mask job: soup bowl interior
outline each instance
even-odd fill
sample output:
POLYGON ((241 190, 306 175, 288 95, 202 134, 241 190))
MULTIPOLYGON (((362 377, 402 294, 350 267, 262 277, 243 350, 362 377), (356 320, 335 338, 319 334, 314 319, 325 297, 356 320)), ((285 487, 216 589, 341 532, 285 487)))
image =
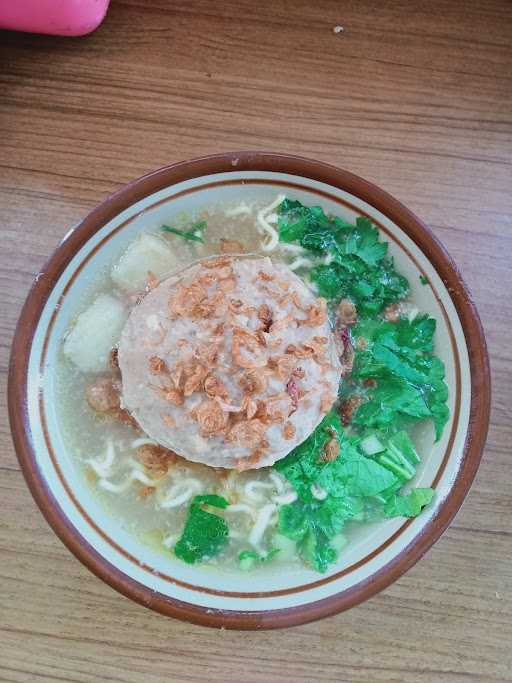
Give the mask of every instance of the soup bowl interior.
MULTIPOLYGON (((298 624, 348 608, 382 589, 412 565, 442 533, 462 502, 478 466, 488 424, 489 386, 487 357, 481 327, 467 291, 453 263, 426 227, 398 202, 379 189, 346 172, 317 162, 281 155, 246 153, 211 157, 169 167, 136 181, 105 201, 66 236, 38 277, 24 307, 13 347, 9 393, 11 423, 18 456, 35 499, 60 538, 94 572, 124 594, 163 613, 207 625, 241 628, 269 628, 298 624), (420 427, 415 434, 418 451, 424 456, 413 485, 435 488, 436 499, 417 519, 399 518, 348 527, 349 543, 326 575, 295 565, 287 570, 269 564, 252 573, 186 564, 139 538, 99 499, 73 455, 61 423, 57 371, 63 335, 95 289, 95 285, 138 233, 157 230, 162 224, 177 222, 183 213, 196 215, 209 208, 271 201, 279 194, 321 207, 330 213, 352 221, 359 215, 368 216, 380 229, 398 270, 410 280, 413 305, 437 319, 436 352, 445 363, 451 416, 441 439, 435 443, 432 427, 420 427)), ((184 245, 179 247, 178 268, 194 260, 198 254, 184 245)))

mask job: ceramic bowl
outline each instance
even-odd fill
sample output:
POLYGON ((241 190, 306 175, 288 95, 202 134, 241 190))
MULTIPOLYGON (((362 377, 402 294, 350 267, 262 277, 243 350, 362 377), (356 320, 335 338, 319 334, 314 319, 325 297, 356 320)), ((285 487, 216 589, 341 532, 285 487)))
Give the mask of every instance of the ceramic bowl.
POLYGON ((411 567, 443 533, 462 503, 478 468, 488 428, 490 393, 488 358, 479 318, 457 268, 430 230, 404 206, 378 187, 346 171, 308 159, 273 153, 244 152, 218 155, 175 164, 138 179, 98 205, 78 226, 70 230, 37 276, 23 308, 14 339, 9 380, 9 410, 15 447, 28 485, 45 518, 67 547, 94 573, 124 595, 163 614, 204 625, 244 629, 278 628, 303 623, 345 610, 378 593, 411 567), (55 410, 54 368, 62 336, 75 314, 83 292, 101 268, 112 261, 139 230, 161 223, 177 212, 224 199, 268 197, 269 193, 282 192, 350 220, 359 215, 368 216, 383 232, 399 270, 409 278, 417 307, 437 318, 436 349, 446 366, 451 418, 440 441, 436 444, 429 429, 420 434, 420 452, 430 453, 421 466, 415 484, 435 487, 436 501, 417 518, 389 520, 365 526, 353 533, 337 564, 324 576, 305 569, 279 573, 270 569, 244 575, 227 572, 208 572, 147 547, 124 529, 118 519, 106 513, 63 443, 55 410))

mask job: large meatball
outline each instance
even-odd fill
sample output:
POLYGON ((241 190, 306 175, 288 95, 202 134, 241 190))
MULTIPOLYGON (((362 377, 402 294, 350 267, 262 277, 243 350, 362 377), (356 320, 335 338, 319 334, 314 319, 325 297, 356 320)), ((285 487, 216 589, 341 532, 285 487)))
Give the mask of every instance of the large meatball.
POLYGON ((311 433, 336 399, 340 375, 340 368, 328 319, 325 300, 314 296, 301 280, 284 265, 275 263, 268 258, 236 258, 224 256, 206 260, 161 283, 133 309, 124 328, 119 347, 119 364, 122 374, 122 401, 146 433, 161 444, 193 461, 219 467, 245 469, 266 466, 285 456, 311 433))

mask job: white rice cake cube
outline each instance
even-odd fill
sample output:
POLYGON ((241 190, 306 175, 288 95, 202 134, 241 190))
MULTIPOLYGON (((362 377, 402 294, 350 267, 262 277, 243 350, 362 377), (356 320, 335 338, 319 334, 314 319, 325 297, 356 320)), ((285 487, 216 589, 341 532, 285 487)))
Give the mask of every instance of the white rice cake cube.
POLYGON ((83 372, 102 372, 108 368, 110 352, 119 340, 128 312, 120 300, 109 294, 100 294, 89 307, 78 316, 73 326, 64 341, 64 354, 83 372))
POLYGON ((112 267, 111 278, 117 287, 125 291, 132 292, 143 290, 148 279, 149 270, 159 279, 176 268, 177 262, 173 251, 164 238, 143 232, 130 244, 117 263, 112 267))

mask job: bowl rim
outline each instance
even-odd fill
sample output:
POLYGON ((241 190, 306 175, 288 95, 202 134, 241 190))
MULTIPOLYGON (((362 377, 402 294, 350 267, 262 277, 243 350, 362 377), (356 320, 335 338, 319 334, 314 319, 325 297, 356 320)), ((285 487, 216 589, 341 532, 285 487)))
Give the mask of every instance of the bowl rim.
POLYGON ((98 204, 57 246, 33 282, 22 309, 12 342, 8 380, 8 406, 12 437, 22 472, 34 499, 50 526, 65 545, 87 568, 120 593, 157 612, 199 625, 244 630, 281 628, 302 624, 341 612, 371 597, 391 584, 421 558, 450 524, 467 494, 481 461, 489 424, 491 391, 489 360, 482 326, 473 301, 456 265, 430 229, 399 201, 377 186, 350 172, 326 163, 295 155, 260 151, 237 151, 206 156, 165 166, 130 182, 98 204), (461 322, 469 357, 471 388, 469 422, 459 471, 450 491, 434 517, 409 544, 389 562, 363 581, 345 590, 309 604, 257 612, 206 608, 155 592, 126 575, 93 548, 71 523, 50 490, 37 464, 34 444, 31 439, 27 405, 28 365, 33 338, 41 314, 52 290, 62 273, 76 253, 97 231, 121 212, 145 197, 174 184, 207 175, 234 171, 255 171, 285 173, 302 178, 319 181, 348 192, 376 208, 402 229, 424 253, 444 282, 461 322))

